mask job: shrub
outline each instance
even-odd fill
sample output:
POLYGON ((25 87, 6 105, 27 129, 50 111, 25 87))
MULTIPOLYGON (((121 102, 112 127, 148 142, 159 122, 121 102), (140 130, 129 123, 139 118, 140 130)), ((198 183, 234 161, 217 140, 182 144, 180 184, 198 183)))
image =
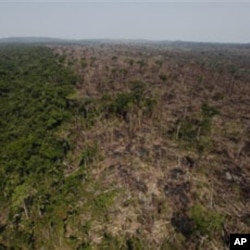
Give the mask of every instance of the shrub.
POLYGON ((224 220, 224 216, 216 212, 212 211, 205 210, 202 206, 198 205, 194 205, 190 210, 190 216, 194 223, 194 234, 207 235, 211 238, 212 237, 220 230, 222 229, 222 227, 224 220))
POLYGON ((138 106, 139 105, 144 96, 144 93, 146 89, 146 84, 143 82, 139 81, 135 81, 130 83, 130 88, 132 92, 132 94, 135 98, 137 102, 138 106))
MULTIPOLYGON (((177 139, 183 144, 187 146, 196 148, 197 152, 201 154, 211 147, 212 143, 210 136, 211 135, 212 125, 212 120, 214 116, 219 114, 219 112, 216 108, 205 103, 201 105, 201 118, 199 119, 193 119, 187 118, 178 120, 176 123, 176 133, 175 138, 177 139)), ((173 134, 173 130, 168 133, 173 134)))
POLYGON ((220 113, 216 108, 207 104, 208 103, 203 103, 201 107, 202 112, 204 119, 210 118, 210 119, 214 117, 215 115, 219 115, 220 113))
POLYGON ((114 101, 109 104, 108 111, 109 113, 117 115, 125 119, 129 111, 131 111, 135 104, 135 98, 133 94, 129 93, 120 93, 115 99, 114 101))
POLYGON ((100 108, 99 110, 104 113, 105 117, 108 118, 112 115, 114 115, 126 120, 128 114, 137 110, 142 110, 144 115, 152 115, 156 102, 156 100, 151 97, 147 96, 146 91, 146 83, 139 81, 134 81, 130 83, 130 92, 125 92, 119 93, 114 99, 109 95, 103 95, 101 99, 99 104, 100 108))
POLYGON ((81 64, 81 66, 83 69, 87 67, 87 62, 85 58, 82 58, 80 62, 81 64))

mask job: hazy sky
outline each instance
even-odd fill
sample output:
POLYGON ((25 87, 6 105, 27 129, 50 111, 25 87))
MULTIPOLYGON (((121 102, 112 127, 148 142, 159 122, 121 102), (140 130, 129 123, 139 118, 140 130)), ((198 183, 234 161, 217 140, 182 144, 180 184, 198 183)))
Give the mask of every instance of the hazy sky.
POLYGON ((169 0, 152 1, 142 0, 132 1, 128 0, 122 1, 111 1, 103 0, 95 1, 77 0, 73 1, 61 0, 50 0, 40 1, 36 0, 24 1, 23 0, 9 1, 0 0, 0 38, 15 36, 41 36, 63 38, 85 39, 100 38, 112 38, 164 40, 209 41, 210 42, 250 42, 250 0, 241 1, 233 0, 222 1, 210 0, 195 0, 193 1, 183 0, 167 1, 169 0))

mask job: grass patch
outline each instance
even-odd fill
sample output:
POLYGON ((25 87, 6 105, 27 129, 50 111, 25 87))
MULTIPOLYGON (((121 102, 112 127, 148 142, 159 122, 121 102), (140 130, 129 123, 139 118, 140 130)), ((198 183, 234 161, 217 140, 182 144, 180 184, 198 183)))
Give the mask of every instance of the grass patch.
POLYGON ((194 223, 193 232, 195 234, 203 235, 208 235, 210 239, 212 238, 222 230, 222 226, 225 220, 224 216, 214 211, 209 211, 199 205, 196 205, 190 208, 190 217, 194 223))

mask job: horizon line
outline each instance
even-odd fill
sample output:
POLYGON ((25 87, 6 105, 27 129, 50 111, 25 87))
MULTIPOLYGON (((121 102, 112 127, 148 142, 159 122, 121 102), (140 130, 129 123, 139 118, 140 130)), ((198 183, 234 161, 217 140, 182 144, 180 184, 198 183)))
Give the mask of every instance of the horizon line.
POLYGON ((250 42, 234 42, 226 41, 228 42, 214 41, 207 41, 201 40, 197 41, 193 40, 171 39, 158 39, 138 38, 64 38, 60 37, 44 36, 32 36, 26 35, 28 36, 12 36, 0 37, 0 42, 1 40, 16 39, 45 39, 67 41, 72 41, 76 42, 92 40, 99 41, 103 40, 112 41, 136 41, 155 42, 172 42, 195 43, 201 43, 220 44, 250 44, 250 42))

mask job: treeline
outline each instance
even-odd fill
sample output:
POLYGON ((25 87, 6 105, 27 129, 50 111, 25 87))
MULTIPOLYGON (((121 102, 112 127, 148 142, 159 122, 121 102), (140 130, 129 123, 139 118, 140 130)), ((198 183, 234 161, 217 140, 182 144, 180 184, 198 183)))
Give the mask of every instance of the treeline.
POLYGON ((62 161, 69 149, 68 142, 58 138, 55 133, 60 125, 71 118, 69 103, 66 97, 74 91, 74 85, 76 82, 76 76, 68 69, 66 69, 57 62, 57 59, 49 48, 32 46, 6 46, 0 48, 0 96, 1 100, 0 105, 0 180, 1 234, 0 241, 7 246, 18 247, 31 246, 34 236, 32 225, 37 215, 43 213, 46 205, 53 189, 63 182, 63 176, 62 161), (21 223, 26 216, 30 224, 25 226, 21 223))

